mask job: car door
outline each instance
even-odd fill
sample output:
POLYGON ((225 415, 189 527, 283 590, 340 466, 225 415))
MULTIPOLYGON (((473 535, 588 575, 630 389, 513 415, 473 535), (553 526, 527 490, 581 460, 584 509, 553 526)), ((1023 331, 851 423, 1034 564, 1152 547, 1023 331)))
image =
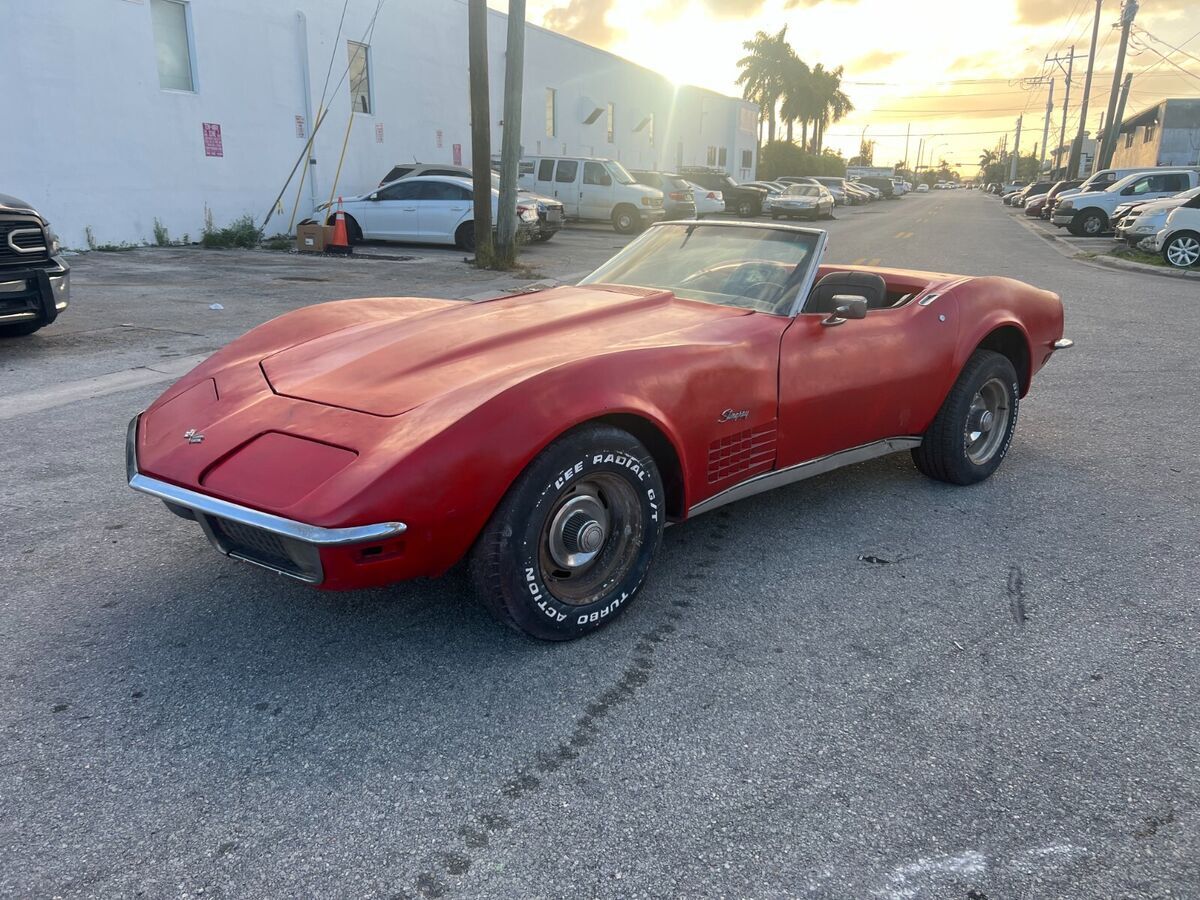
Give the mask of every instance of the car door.
POLYGON ((370 239, 405 240, 418 240, 420 236, 418 217, 417 196, 421 182, 401 181, 389 185, 373 193, 370 199, 358 205, 352 213, 355 217, 365 238, 370 239))
POLYGON ((579 189, 580 218, 600 220, 607 219, 611 216, 613 207, 613 179, 602 163, 589 160, 583 163, 582 176, 579 189))
POLYGON ((539 159, 536 163, 532 183, 534 192, 551 197, 556 196, 554 179, 555 159, 539 159))
POLYGON ((563 203, 565 215, 577 218, 581 216, 580 205, 580 192, 578 186, 580 165, 578 160, 560 159, 556 161, 553 188, 554 196, 563 203))
POLYGON ((865 318, 836 325, 822 324, 828 314, 803 312, 796 316, 780 342, 779 469, 887 438, 921 434, 936 413, 953 379, 953 358, 957 328, 956 305, 952 297, 941 296, 925 306, 913 300, 898 308, 869 309, 865 318))
POLYGON ((454 243, 454 236, 459 224, 472 210, 473 204, 470 192, 460 185, 449 182, 435 181, 421 182, 417 199, 420 240, 435 243, 454 243))

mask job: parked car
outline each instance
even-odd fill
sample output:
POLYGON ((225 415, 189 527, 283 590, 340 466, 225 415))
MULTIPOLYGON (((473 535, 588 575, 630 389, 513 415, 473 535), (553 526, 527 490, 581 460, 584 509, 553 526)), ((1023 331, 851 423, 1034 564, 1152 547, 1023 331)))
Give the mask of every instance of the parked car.
POLYGON ((424 298, 372 298, 304 306, 250 331, 185 375, 129 424, 125 457, 129 485, 198 524, 217 551, 326 589, 357 589, 446 572, 463 560, 481 601, 504 623, 542 640, 576 639, 612 621, 632 605, 654 560, 667 522, 679 523, 729 503, 845 465, 907 449, 926 476, 955 485, 981 483, 996 471, 1011 448, 1021 399, 1051 354, 1066 347, 1059 296, 1011 279, 821 265, 828 237, 822 230, 767 223, 661 221, 577 284, 472 303, 424 298))
POLYGON ((703 219, 707 216, 726 212, 723 192, 706 188, 688 180, 696 207, 698 219, 703 219))
POLYGON ((1196 187, 1169 198, 1149 201, 1126 207, 1124 216, 1119 215, 1123 208, 1118 207, 1118 215, 1114 215, 1115 240, 1136 247, 1153 238, 1166 226, 1166 220, 1172 211, 1187 204, 1191 200, 1200 196, 1200 187, 1196 187))
MULTIPOLYGON (((345 213, 348 240, 353 244, 365 239, 454 245, 471 252, 475 245, 473 187, 471 180, 457 176, 423 176, 406 177, 361 196, 340 200, 340 210, 345 213)), ((538 231, 538 211, 533 201, 522 200, 518 202, 519 235, 528 240, 534 239, 538 231)), ((492 215, 495 222, 500 192, 495 187, 492 191, 492 215)), ((327 224, 333 224, 337 208, 322 207, 328 212, 327 224)))
POLYGON ((684 167, 680 172, 689 180, 706 188, 722 192, 727 212, 733 213, 742 218, 752 218, 761 215, 763 211, 763 202, 768 195, 767 189, 738 184, 725 171, 708 167, 684 167))
POLYGON ((852 202, 846 190, 846 182, 845 178, 825 176, 814 176, 814 180, 826 188, 834 198, 836 205, 852 205, 852 202))
POLYGON ((895 192, 895 187, 891 179, 886 177, 864 176, 857 179, 857 183, 873 188, 879 192, 883 199, 893 199, 900 195, 895 192))
POLYGON ((521 186, 552 197, 563 204, 567 218, 594 221, 608 221, 619 234, 631 234, 665 217, 662 192, 637 182, 620 162, 604 158, 534 156, 522 160, 521 186))
MULTIPOLYGON (((1048 218, 1053 222, 1053 212, 1061 202, 1074 195, 1096 191, 1102 191, 1117 181, 1130 175, 1147 171, 1146 167, 1116 169, 1112 168, 1095 171, 1077 187, 1062 190, 1052 203, 1048 218)), ((1064 228, 1065 224, 1054 223, 1064 228)))
POLYGON ((1041 218, 1048 220, 1051 216, 1053 208, 1059 197, 1065 193, 1077 189, 1083 182, 1082 178, 1072 180, 1061 180, 1055 183, 1047 193, 1046 198, 1039 214, 1041 218))
POLYGON ((871 202, 875 198, 871 191, 862 186, 850 181, 846 181, 844 187, 848 200, 853 205, 864 205, 871 202))
POLYGON ((870 201, 882 200, 885 197, 880 189, 872 185, 859 181, 847 182, 855 189, 865 192, 868 196, 870 201))
POLYGON ((1048 194, 1046 193, 1041 193, 1026 198, 1024 205, 1025 215, 1032 218, 1039 217, 1041 211, 1045 204, 1048 194))
POLYGON ((1097 236, 1111 230, 1110 217, 1118 205, 1129 199, 1147 200, 1167 197, 1200 185, 1200 172, 1190 169, 1155 169, 1137 172, 1115 182, 1104 190, 1081 192, 1058 203, 1052 218, 1053 224, 1065 226, 1075 236, 1097 236))
POLYGON ((795 184, 816 184, 820 183, 815 176, 784 176, 775 180, 786 185, 795 184))
POLYGON ((27 336, 52 323, 68 305, 70 290, 70 268, 63 255, 59 240, 47 221, 31 204, 5 194, 0 194, 0 337, 27 336))
POLYGON ((922 182, 917 185, 915 191, 919 193, 927 192, 931 189, 927 183, 922 182))
POLYGON ((835 203, 832 194, 821 184, 791 184, 783 194, 768 199, 766 209, 772 219, 787 218, 805 218, 816 219, 833 217, 835 203))
POLYGON ((690 185, 682 176, 678 175, 645 170, 630 170, 630 174, 641 184, 658 189, 663 194, 663 206, 667 219, 690 219, 697 217, 697 208, 690 185))
MULTIPOLYGON (((518 187, 518 196, 520 200, 528 201, 535 204, 538 212, 538 225, 536 231, 531 234, 531 239, 538 242, 549 241, 563 226, 565 217, 563 204, 556 199, 538 194, 530 190, 518 187)), ((472 170, 468 167, 439 164, 396 165, 389 171, 389 175, 400 172, 399 176, 391 181, 424 175, 460 177, 472 180, 472 170)), ((493 170, 492 175, 493 189, 498 191, 500 186, 499 174, 493 170)), ((381 186, 388 184, 390 181, 381 182, 381 186)))
POLYGON ((1047 193, 1050 188, 1054 186, 1054 181, 1039 181, 1031 183, 1018 191, 1009 199, 1009 205, 1019 208, 1024 207, 1029 197, 1035 195, 1047 193))
POLYGON ((1200 266, 1200 197, 1193 197, 1185 203, 1170 212, 1163 227, 1151 243, 1151 250, 1161 253, 1167 264, 1177 268, 1187 268, 1200 266))

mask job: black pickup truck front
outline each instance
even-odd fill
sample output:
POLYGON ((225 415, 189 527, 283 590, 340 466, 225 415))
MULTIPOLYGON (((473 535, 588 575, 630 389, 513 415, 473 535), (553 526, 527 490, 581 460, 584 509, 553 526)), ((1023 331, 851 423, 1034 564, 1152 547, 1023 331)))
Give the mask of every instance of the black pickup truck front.
POLYGON ((28 204, 8 195, 0 194, 0 336, 27 335, 52 322, 69 305, 69 267, 63 258, 58 239, 45 219, 28 204))

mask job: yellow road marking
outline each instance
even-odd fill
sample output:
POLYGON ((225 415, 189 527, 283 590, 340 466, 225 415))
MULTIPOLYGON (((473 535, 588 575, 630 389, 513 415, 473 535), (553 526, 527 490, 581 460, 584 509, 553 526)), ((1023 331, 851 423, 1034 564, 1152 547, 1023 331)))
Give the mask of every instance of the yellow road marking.
POLYGON ((866 264, 869 266, 876 266, 881 262, 881 258, 873 258, 868 260, 866 264))
POLYGON ((866 258, 858 258, 851 263, 851 265, 861 265, 866 262, 866 258))
POLYGON ((901 231, 896 234, 894 238, 901 239, 906 239, 911 237, 915 234, 913 232, 909 232, 901 231))

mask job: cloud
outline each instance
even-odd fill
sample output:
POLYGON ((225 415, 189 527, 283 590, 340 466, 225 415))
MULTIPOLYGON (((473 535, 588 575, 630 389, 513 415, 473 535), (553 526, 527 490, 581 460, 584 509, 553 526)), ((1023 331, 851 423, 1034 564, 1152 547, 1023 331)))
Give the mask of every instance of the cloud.
POLYGON ((785 0, 785 8, 792 8, 799 7, 811 8, 819 5, 824 2, 828 2, 838 4, 852 4, 857 3, 857 0, 785 0))
POLYGON ((903 51, 892 52, 880 50, 875 50, 855 59, 846 65, 846 69, 853 73, 878 71, 885 68, 901 59, 907 54, 903 51))
POLYGON ((617 36, 617 31, 607 23, 607 14, 614 0, 570 0, 565 6, 553 8, 546 12, 543 21, 545 27, 593 45, 602 47, 610 45, 617 36))

